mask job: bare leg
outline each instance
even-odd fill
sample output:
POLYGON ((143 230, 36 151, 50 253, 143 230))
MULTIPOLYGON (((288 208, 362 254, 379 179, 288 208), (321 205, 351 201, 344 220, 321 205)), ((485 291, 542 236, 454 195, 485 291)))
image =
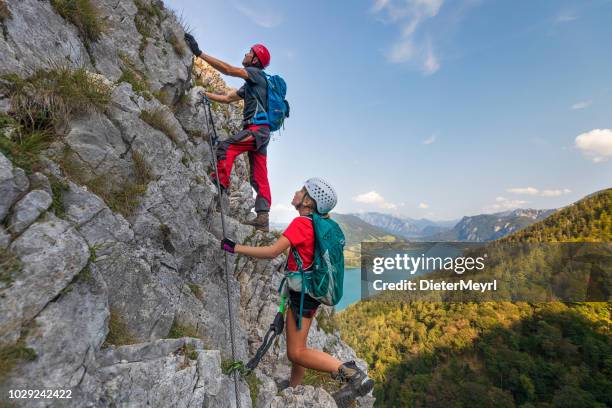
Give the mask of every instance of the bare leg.
POLYGON ((295 363, 292 363, 291 370, 291 375, 289 383, 289 387, 295 387, 299 385, 303 382, 305 374, 305 368, 295 363))
POLYGON ((312 322, 312 318, 308 318, 302 317, 302 326, 301 330, 297 330, 297 323, 291 308, 288 308, 286 323, 287 333, 287 352, 289 360, 292 362, 292 367, 290 385, 292 387, 299 385, 303 380, 306 367, 307 368, 330 373, 336 372, 342 363, 341 361, 324 352, 314 349, 310 349, 306 347, 306 343, 308 332, 312 322))

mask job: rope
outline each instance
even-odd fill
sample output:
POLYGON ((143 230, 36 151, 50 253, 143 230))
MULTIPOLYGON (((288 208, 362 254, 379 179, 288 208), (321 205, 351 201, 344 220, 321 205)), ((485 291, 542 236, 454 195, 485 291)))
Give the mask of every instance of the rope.
MULTIPOLYGON (((202 101, 206 107, 205 111, 207 111, 207 130, 213 165, 216 176, 216 182, 217 186, 223 237, 226 237, 225 219, 222 200, 222 193, 219 178, 219 171, 217 165, 216 156, 212 146, 217 144, 218 138, 211 109, 211 101, 204 95, 202 101), (211 135, 210 128, 212 126, 212 133, 211 135)), ((232 361, 236 361, 234 329, 232 310, 231 304, 230 291, 229 261, 227 252, 223 251, 224 255, 224 259, 226 280, 227 299, 229 320, 232 361)), ((238 371, 233 371, 236 404, 238 408, 241 408, 238 391, 238 371)))

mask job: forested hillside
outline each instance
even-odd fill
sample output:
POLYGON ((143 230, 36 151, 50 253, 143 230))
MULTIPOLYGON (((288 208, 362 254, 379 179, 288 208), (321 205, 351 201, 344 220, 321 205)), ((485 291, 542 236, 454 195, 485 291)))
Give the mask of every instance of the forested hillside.
MULTIPOLYGON (((368 300, 354 305, 339 314, 337 321, 344 339, 363 355, 372 368, 371 373, 378 381, 375 391, 378 406, 455 407, 602 407, 612 406, 612 398, 608 390, 612 388, 612 338, 610 334, 610 303, 570 303, 552 302, 539 304, 499 302, 475 303, 439 303, 368 300)), ((510 241, 586 241, 609 242, 611 227, 611 189, 590 196, 525 230, 506 238, 510 241)))
POLYGON ((555 213, 542 221, 532 225, 521 231, 505 238, 504 241, 525 242, 578 242, 582 241, 593 242, 612 242, 612 188, 595 193, 555 213))

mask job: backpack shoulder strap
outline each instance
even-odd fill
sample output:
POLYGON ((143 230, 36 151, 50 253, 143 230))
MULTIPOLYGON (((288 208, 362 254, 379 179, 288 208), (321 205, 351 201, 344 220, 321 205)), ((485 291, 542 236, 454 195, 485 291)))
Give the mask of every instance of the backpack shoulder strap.
MULTIPOLYGON (((303 265, 301 258, 296 248, 292 247, 291 249, 295 260, 298 267, 298 271, 300 272, 302 281, 302 289, 300 295, 300 306, 298 318, 297 323, 297 329, 301 331, 301 325, 303 313, 303 307, 305 294, 306 290, 305 285, 303 265)), ((307 216, 306 218, 311 218, 313 217, 307 216)), ((314 225, 313 228, 314 230, 314 225)))
POLYGON ((296 248, 292 247, 291 250, 292 252, 298 268, 298 271, 302 272, 303 270, 303 263, 299 254, 296 248))
MULTIPOLYGON (((256 92, 255 93, 248 81, 245 81, 246 87, 250 94, 254 97, 259 108, 263 111, 265 111, 265 109, 263 109, 263 105, 264 105, 262 101, 260 101, 259 97, 256 92)), ((269 75, 263 70, 261 70, 262 76, 263 74, 265 81, 266 79, 266 87, 268 87, 269 83, 269 79, 268 81, 269 75)))
POLYGON ((255 100, 257 105, 257 112, 261 112, 259 111, 265 112, 265 110, 263 107, 263 103, 260 102, 259 97, 255 91, 254 93, 254 91, 248 83, 247 82, 246 87, 248 91, 255 100))
POLYGON ((302 283, 302 289, 300 295, 300 305, 298 318, 297 323, 297 327, 300 331, 301 326, 303 311, 304 297, 306 289, 304 286, 304 273, 302 261, 296 249, 292 247, 291 249, 299 271, 302 283))

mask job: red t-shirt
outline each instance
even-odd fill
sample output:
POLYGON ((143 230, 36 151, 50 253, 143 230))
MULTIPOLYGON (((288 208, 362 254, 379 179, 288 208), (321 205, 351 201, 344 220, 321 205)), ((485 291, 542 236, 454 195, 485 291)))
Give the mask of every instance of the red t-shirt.
POLYGON ((294 219, 283 233, 284 236, 290 241, 291 245, 288 258, 287 269, 289 271, 297 271, 298 267, 293 255, 291 248, 295 248, 297 251, 302 261, 303 270, 306 270, 310 268, 312 264, 314 256, 314 252, 315 238, 312 220, 308 217, 304 216, 299 216, 294 219))

